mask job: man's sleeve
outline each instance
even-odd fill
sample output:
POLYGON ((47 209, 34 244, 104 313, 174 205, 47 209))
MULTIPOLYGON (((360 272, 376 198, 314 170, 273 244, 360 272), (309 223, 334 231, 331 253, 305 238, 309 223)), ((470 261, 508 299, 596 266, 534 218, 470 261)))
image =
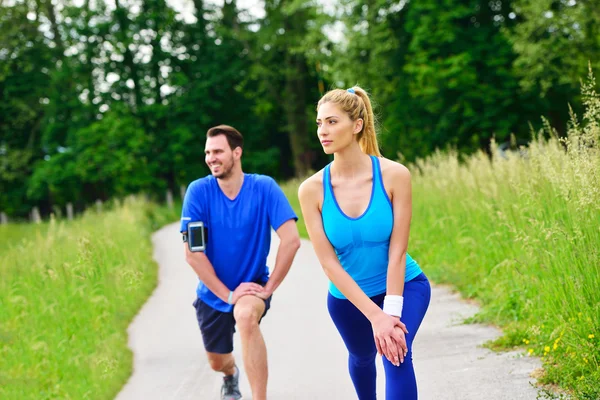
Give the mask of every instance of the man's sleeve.
POLYGON ((205 213, 202 205, 203 201, 201 189, 197 184, 193 183, 189 185, 184 198, 182 209, 180 232, 186 232, 187 230, 188 223, 194 221, 204 221, 205 217, 205 213))
POLYGON ((279 185, 271 177, 269 180, 270 184, 269 191, 268 212, 270 223, 273 229, 277 230, 282 224, 291 219, 298 220, 296 215, 288 200, 279 185))

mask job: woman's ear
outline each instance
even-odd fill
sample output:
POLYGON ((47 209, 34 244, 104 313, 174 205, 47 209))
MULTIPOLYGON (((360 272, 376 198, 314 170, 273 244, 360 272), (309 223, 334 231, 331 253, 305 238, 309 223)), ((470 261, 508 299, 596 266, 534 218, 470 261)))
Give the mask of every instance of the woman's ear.
POLYGON ((363 119, 359 118, 354 123, 354 134, 357 134, 361 132, 362 131, 364 122, 363 119))

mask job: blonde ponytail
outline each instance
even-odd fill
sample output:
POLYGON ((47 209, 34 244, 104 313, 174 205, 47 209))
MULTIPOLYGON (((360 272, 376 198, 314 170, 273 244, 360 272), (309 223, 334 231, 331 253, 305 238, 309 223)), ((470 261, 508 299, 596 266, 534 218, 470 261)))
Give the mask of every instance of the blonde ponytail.
POLYGON ((381 157, 377 139, 377 135, 375 125, 375 118, 368 93, 358 86, 353 87, 355 94, 361 98, 364 105, 363 120, 363 129, 358 138, 359 144, 363 152, 369 155, 373 155, 379 157, 381 157))
POLYGON ((368 93, 363 89, 357 86, 355 86, 347 90, 335 89, 328 92, 318 101, 317 110, 323 103, 331 102, 339 105, 343 111, 347 113, 352 121, 359 119, 363 119, 363 127, 357 138, 361 149, 366 154, 380 157, 381 155, 378 145, 375 124, 375 119, 368 93))

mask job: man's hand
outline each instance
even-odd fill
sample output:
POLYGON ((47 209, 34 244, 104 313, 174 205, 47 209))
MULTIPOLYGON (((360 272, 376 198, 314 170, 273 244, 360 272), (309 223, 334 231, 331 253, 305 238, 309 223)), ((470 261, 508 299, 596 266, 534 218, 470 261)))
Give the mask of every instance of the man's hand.
POLYGON ((267 288, 268 285, 263 288, 262 292, 260 292, 254 295, 264 300, 266 300, 272 295, 273 291, 267 288))
POLYGON ((248 295, 254 295, 258 296, 264 292, 264 288, 260 285, 252 282, 244 282, 239 285, 233 292, 230 304, 235 304, 242 297, 248 295))

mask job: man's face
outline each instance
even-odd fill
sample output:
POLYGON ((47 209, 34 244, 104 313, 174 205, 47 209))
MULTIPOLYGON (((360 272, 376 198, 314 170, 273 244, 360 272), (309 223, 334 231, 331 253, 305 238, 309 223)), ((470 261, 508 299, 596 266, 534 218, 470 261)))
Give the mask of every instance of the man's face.
POLYGON ((207 138, 205 148, 205 162, 210 169, 212 174, 216 178, 225 179, 230 176, 233 168, 237 153, 242 151, 239 147, 234 151, 230 148, 225 135, 219 135, 207 138))

